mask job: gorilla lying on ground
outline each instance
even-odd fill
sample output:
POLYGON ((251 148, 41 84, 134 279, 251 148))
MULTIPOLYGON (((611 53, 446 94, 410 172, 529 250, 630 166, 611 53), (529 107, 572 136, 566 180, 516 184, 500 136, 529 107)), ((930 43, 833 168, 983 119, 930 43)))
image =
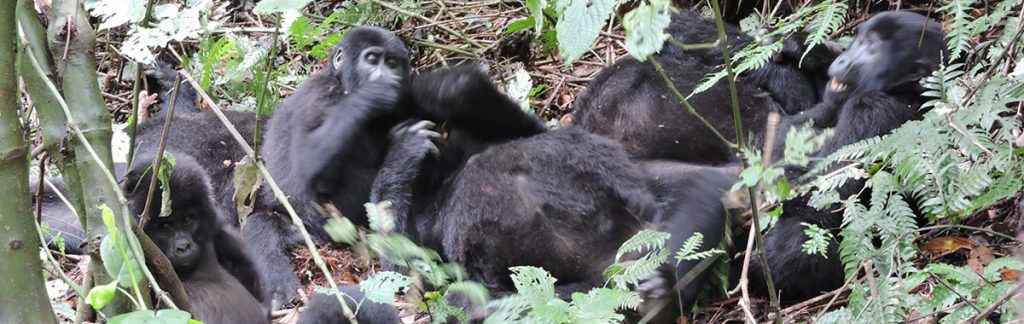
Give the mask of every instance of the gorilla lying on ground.
MULTIPOLYGON (((669 162, 645 169, 633 164, 617 142, 573 128, 547 132, 542 123, 498 91, 477 67, 463 66, 418 76, 411 90, 421 116, 448 127, 445 144, 439 148, 434 144, 438 135, 426 129, 431 123, 407 123, 395 128, 387 156, 371 193, 371 202, 392 201, 396 216, 396 230, 441 253, 446 260, 465 265, 471 279, 481 281, 494 294, 502 297, 514 291, 508 267, 526 265, 542 267, 557 278, 556 290, 561 298, 605 284, 603 269, 612 263, 619 245, 647 226, 672 232, 671 250, 676 251, 691 233, 700 232, 706 235, 702 251, 717 246, 723 234, 725 215, 719 198, 731 182, 723 173, 713 180, 683 179, 681 164, 669 162)), ((668 299, 676 296, 675 279, 690 270, 694 264, 684 262, 675 269, 666 265, 663 293, 668 299)), ((683 304, 692 302, 697 285, 683 287, 683 304)), ((674 304, 667 312, 679 311, 674 304)), ((712 179, 716 173, 705 173, 712 179)))
MULTIPOLYGON (((828 70, 832 79, 827 90, 824 102, 801 114, 784 119, 781 125, 776 160, 780 159, 786 131, 810 122, 816 131, 831 127, 835 133, 814 156, 824 158, 843 146, 865 139, 887 134, 907 121, 923 118, 923 112, 919 110, 923 101, 920 80, 939 67, 947 53, 941 25, 918 14, 907 12, 885 12, 874 16, 862 24, 851 47, 834 62, 828 70)), ((808 197, 802 196, 783 203, 783 213, 774 228, 767 233, 765 240, 768 264, 776 287, 785 299, 805 299, 839 287, 843 282, 843 272, 835 241, 830 243, 826 256, 805 254, 800 248, 807 240, 802 223, 806 222, 837 233, 842 221, 842 213, 832 210, 819 211, 807 205, 808 197)), ((759 263, 752 261, 750 270, 751 288, 764 294, 766 290, 759 263)), ((860 192, 864 184, 862 180, 849 182, 838 189, 841 200, 860 192)), ((787 167, 787 176, 792 184, 800 176, 807 172, 807 168, 787 167)))
MULTIPOLYGON (((646 160, 662 159, 713 165, 725 164, 736 160, 735 151, 719 139, 702 123, 687 111, 650 62, 642 62, 627 56, 600 72, 575 103, 574 122, 584 128, 620 141, 633 159, 646 160)), ((742 74, 736 82, 743 127, 757 136, 764 134, 768 113, 775 111, 786 114, 794 114, 809 108, 819 101, 826 81, 825 69, 839 53, 830 45, 815 46, 801 61, 805 48, 802 35, 793 35, 784 42, 783 49, 762 67, 742 74)), ((685 50, 667 43, 659 53, 649 58, 658 62, 684 96, 701 83, 706 74, 719 71, 724 61, 719 48, 685 50)), ((736 142, 728 84, 723 80, 706 91, 691 97, 688 101, 700 115, 728 140, 736 142)), ((674 39, 687 44, 713 43, 718 39, 714 23, 694 12, 684 11, 673 16, 668 32, 674 39)), ((755 40, 734 26, 725 25, 730 49, 734 53, 755 40)))

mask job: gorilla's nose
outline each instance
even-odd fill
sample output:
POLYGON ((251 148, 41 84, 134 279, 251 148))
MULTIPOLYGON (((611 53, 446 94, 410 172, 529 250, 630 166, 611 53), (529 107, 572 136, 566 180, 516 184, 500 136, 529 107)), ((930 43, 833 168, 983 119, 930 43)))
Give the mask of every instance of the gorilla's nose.
POLYGON ((178 242, 175 247, 175 253, 179 255, 185 255, 190 253, 193 249, 193 245, 191 242, 185 241, 181 241, 183 242, 178 242))

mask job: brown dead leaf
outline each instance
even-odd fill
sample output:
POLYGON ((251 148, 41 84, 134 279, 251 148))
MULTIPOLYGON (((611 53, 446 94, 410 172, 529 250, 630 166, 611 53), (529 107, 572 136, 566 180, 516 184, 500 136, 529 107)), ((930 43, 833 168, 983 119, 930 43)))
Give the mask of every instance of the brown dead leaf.
POLYGON ((1020 271, 1021 270, 1018 270, 1005 268, 1000 270, 1000 278, 1004 281, 1014 281, 1019 277, 1020 271))
POLYGON ((975 245, 971 240, 961 237, 943 236, 945 237, 938 237, 929 241, 922 246, 922 249, 927 252, 934 254, 947 254, 960 249, 972 249, 975 245))

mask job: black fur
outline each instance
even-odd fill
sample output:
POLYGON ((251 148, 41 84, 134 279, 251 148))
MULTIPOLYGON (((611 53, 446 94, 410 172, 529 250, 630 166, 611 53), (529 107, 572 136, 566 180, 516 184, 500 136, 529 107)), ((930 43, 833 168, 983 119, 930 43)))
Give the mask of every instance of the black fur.
MULTIPOLYGON (((389 324, 400 323, 397 311, 390 305, 377 303, 366 299, 357 285, 346 285, 338 288, 348 297, 344 297, 349 310, 355 312, 357 322, 369 324, 389 324)), ((298 321, 299 324, 346 324, 351 323, 344 314, 336 297, 328 294, 317 294, 310 299, 309 304, 302 313, 298 321)))
MULTIPOLYGON (((483 282, 497 297, 513 292, 508 267, 522 265, 541 266, 557 278, 556 288, 561 298, 605 283, 601 271, 611 263, 619 245, 645 226, 671 231, 680 238, 675 247, 695 231, 706 232, 708 246, 716 246, 724 231, 724 215, 719 201, 722 191, 718 188, 700 188, 704 180, 686 179, 673 162, 652 170, 650 175, 630 160, 617 142, 574 128, 548 132, 536 117, 523 112, 518 106, 496 90, 479 69, 468 65, 419 76, 412 89, 421 115, 447 127, 439 158, 431 158, 437 135, 416 126, 402 126, 393 133, 391 147, 371 193, 371 201, 391 201, 395 206, 397 230, 440 252, 445 259, 465 265, 471 278, 483 282)), ((675 275, 658 296, 669 296, 675 275)), ((684 262, 679 269, 688 271, 694 265, 684 262)), ((685 294, 691 301, 693 294, 686 290, 685 294)))
MULTIPOLYGON (((268 314, 261 306, 258 299, 260 291, 254 265, 243 243, 233 227, 223 221, 220 210, 216 206, 209 178, 205 172, 189 154, 178 155, 169 183, 171 194, 171 215, 160 217, 161 203, 160 194, 166 189, 158 185, 148 217, 143 229, 170 260, 189 297, 193 315, 198 320, 211 323, 269 323, 268 314)), ((152 156, 143 155, 135 160, 122 182, 130 211, 135 215, 142 215, 152 171, 146 172, 147 166, 153 162, 152 156)))
MULTIPOLYGON (((408 112, 407 89, 410 69, 407 51, 401 41, 389 31, 373 27, 362 27, 349 30, 333 54, 330 64, 304 82, 297 91, 283 102, 268 122, 266 141, 261 150, 269 170, 281 187, 315 239, 327 240, 326 233, 322 230, 325 219, 314 208, 315 204, 331 203, 345 216, 358 225, 367 225, 363 204, 368 200, 370 188, 387 149, 387 133, 408 112)), ((282 206, 266 187, 257 203, 257 212, 249 217, 245 233, 246 240, 258 253, 259 263, 267 267, 263 279, 273 306, 281 305, 296 296, 297 284, 286 249, 300 245, 301 240, 282 206)))
POLYGON ((29 179, 29 188, 31 192, 33 212, 33 218, 36 214, 35 208, 37 196, 41 201, 41 220, 47 223, 50 231, 44 234, 47 242, 54 242, 48 245, 55 249, 59 248, 55 243, 56 236, 60 236, 64 242, 65 252, 69 254, 85 254, 85 233, 79 218, 73 208, 62 200, 60 196, 70 200, 66 186, 61 178, 53 177, 46 177, 46 181, 43 185, 41 194, 37 195, 37 190, 40 181, 36 175, 31 175, 29 179))
MULTIPOLYGON (((155 112, 152 106, 150 109, 152 117, 165 117, 169 110, 171 96, 175 83, 177 75, 177 71, 167 63, 159 60, 157 60, 153 65, 147 66, 145 71, 146 79, 150 93, 158 93, 162 101, 155 112)), ((182 80, 180 84, 177 97, 175 100, 175 114, 183 114, 199 112, 199 100, 197 91, 189 82, 182 80)), ((144 114, 147 112, 140 112, 144 114)))
MULTIPOLYGON (((733 149, 711 134, 707 127, 686 110, 651 64, 627 57, 599 73, 576 102, 574 121, 586 129, 619 141, 634 158, 644 160, 662 159, 705 164, 722 164, 734 161, 736 157, 733 149)), ((737 88, 744 128, 757 135, 763 135, 768 114, 773 111, 791 114, 807 109, 820 100, 820 92, 815 90, 824 87, 824 69, 838 53, 830 46, 816 46, 801 63, 800 58, 803 54, 802 37, 796 34, 785 41, 783 50, 762 68, 746 72, 737 79, 737 88)), ((658 62, 684 96, 700 84, 705 75, 720 70, 723 61, 719 48, 684 50, 667 43, 660 53, 649 58, 658 62)), ((735 130, 728 87, 724 80, 688 100, 695 110, 726 138, 735 143, 735 130)), ((687 44, 714 43, 718 38, 713 22, 691 11, 673 15, 669 31, 673 38, 687 44)), ((754 40, 751 36, 742 33, 736 26, 726 25, 730 51, 735 53, 754 40)))
MULTIPOLYGON (((851 48, 837 59, 829 69, 829 74, 839 83, 830 83, 824 101, 809 111, 784 119, 779 134, 809 122, 816 131, 831 127, 835 133, 814 156, 825 157, 843 146, 868 138, 887 134, 907 121, 923 118, 920 79, 928 75, 939 66, 947 51, 940 25, 918 14, 906 12, 886 12, 874 16, 859 27, 859 31, 851 48)), ((832 241, 827 252, 827 258, 803 253, 800 246, 807 240, 801 222, 814 224, 837 233, 842 221, 841 211, 828 210, 820 211, 808 206, 806 195, 784 202, 782 216, 774 228, 767 233, 765 240, 768 264, 776 287, 784 299, 805 299, 839 287, 843 281, 842 265, 837 252, 838 241, 832 241)), ((762 271, 758 262, 752 262, 750 272, 751 288, 761 294, 766 294, 762 271)), ((859 192, 863 187, 863 181, 853 181, 839 188, 838 193, 843 199, 859 192)), ((806 172, 806 168, 787 167, 787 176, 793 181, 806 172)), ((783 144, 781 139, 776 145, 781 155, 783 144)))

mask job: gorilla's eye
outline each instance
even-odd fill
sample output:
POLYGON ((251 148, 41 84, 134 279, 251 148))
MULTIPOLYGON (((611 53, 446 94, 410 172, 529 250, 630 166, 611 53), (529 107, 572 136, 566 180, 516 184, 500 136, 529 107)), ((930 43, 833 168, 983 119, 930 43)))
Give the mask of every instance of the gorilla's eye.
POLYGON ((186 225, 190 225, 194 223, 194 219, 191 217, 186 217, 185 219, 185 223, 186 225))
POLYGON ((367 62, 368 63, 372 65, 376 65, 378 64, 380 59, 380 55, 377 53, 371 52, 366 54, 364 58, 367 62))
POLYGON ((171 230, 172 228, 171 224, 166 222, 160 225, 160 227, 161 229, 166 231, 167 230, 171 230))
POLYGON ((390 57, 385 60, 385 64, 390 68, 396 68, 398 64, 398 61, 395 59, 390 57))

